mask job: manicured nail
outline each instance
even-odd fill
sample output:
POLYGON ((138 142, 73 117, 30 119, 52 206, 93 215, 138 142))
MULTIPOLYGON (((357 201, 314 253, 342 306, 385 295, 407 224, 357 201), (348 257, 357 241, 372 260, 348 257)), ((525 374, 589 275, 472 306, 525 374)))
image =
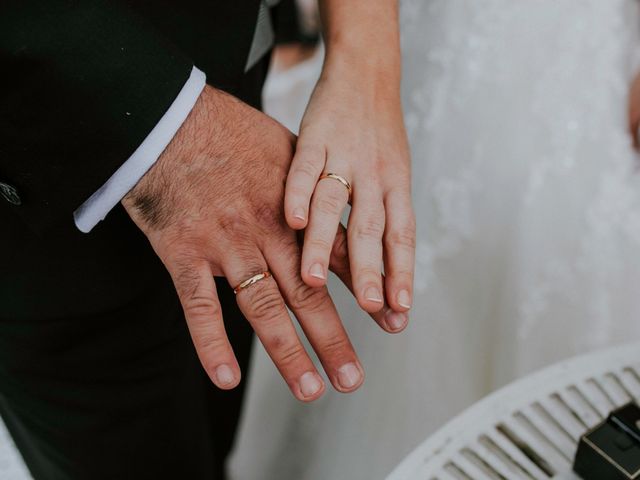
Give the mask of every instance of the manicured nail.
POLYGON ((395 331, 404 328, 408 320, 408 316, 404 313, 399 312, 395 312, 389 309, 386 313, 385 316, 386 321, 390 328, 395 331))
POLYGON ((233 372, 229 366, 224 363, 216 368, 216 377, 218 381, 219 385, 225 386, 234 383, 235 379, 233 372))
POLYGON ((321 279, 326 279, 326 276, 324 272, 324 268, 319 264, 317 263, 312 265, 309 271, 309 274, 313 277, 321 279))
POLYGON ((380 290, 376 287, 368 287, 365 292, 365 296, 366 300, 373 301, 373 302, 382 303, 383 301, 382 296, 380 290))
POLYGON ((408 308, 407 309, 411 308, 411 298, 409 292, 406 290, 402 290, 398 293, 397 298, 397 300, 398 304, 404 308, 408 308))
POLYGON ((338 369, 338 381, 340 385, 343 389, 350 389, 360 383, 361 379, 361 375, 360 371, 357 366, 353 363, 349 363, 344 365, 338 369))
POLYGON ((322 383, 316 374, 312 372, 305 372, 300 378, 299 384, 302 395, 307 398, 315 395, 322 387, 322 383))
POLYGON ((305 210, 299 207, 297 208, 295 208, 293 212, 293 217, 303 221, 305 221, 305 210))

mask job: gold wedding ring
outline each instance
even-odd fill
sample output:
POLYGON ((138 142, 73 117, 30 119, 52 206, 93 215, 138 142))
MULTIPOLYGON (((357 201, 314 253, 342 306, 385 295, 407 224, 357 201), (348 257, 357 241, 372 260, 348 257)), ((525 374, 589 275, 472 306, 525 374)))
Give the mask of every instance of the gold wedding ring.
POLYGON ((245 280, 236 286, 233 290, 234 294, 239 294, 237 293, 264 279, 271 277, 271 274, 268 270, 263 272, 255 275, 245 280))
POLYGON ((352 194, 352 187, 350 183, 350 182, 340 175, 333 173, 327 173, 320 176, 319 181, 327 178, 336 180, 343 184, 347 190, 350 198, 352 194))

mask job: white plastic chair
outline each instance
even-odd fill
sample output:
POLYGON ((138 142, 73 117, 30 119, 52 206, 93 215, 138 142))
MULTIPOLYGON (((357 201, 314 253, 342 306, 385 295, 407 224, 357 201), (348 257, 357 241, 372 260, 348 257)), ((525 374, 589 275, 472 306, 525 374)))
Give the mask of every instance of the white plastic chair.
POLYGON ((571 469, 578 440, 583 433, 603 420, 612 409, 634 400, 640 403, 640 343, 594 353, 559 363, 511 384, 495 392, 466 410, 421 444, 388 476, 388 480, 512 480, 578 479, 571 469))

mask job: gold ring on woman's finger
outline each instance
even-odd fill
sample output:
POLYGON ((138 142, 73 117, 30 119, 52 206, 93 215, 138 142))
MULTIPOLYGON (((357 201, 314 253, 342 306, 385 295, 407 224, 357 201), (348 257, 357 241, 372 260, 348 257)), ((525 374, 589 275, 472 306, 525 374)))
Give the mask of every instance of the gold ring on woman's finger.
POLYGON ((344 178, 343 176, 333 173, 326 173, 322 175, 321 175, 318 181, 318 182, 324 179, 331 179, 339 181, 347 190, 350 198, 352 194, 352 187, 349 181, 344 178))

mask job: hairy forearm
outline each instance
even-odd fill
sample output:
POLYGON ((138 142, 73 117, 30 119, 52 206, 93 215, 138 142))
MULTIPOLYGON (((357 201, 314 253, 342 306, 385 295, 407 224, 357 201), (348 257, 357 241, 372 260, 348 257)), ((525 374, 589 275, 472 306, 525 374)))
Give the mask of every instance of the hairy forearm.
POLYGON ((398 0, 321 0, 320 3, 324 37, 327 51, 326 64, 329 68, 339 68, 346 64, 353 68, 378 72, 383 72, 389 81, 399 81, 400 73, 400 48, 398 18, 398 0))

